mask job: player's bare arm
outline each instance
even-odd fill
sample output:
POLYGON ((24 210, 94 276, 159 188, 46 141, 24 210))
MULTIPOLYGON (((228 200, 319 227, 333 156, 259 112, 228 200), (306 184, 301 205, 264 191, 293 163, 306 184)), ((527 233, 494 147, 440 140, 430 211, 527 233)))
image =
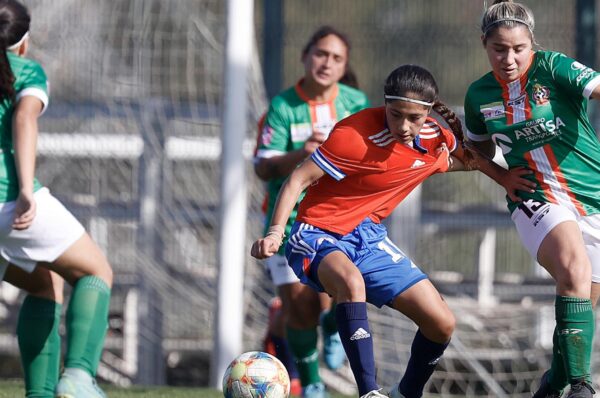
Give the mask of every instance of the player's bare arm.
POLYGON ((251 255, 258 259, 263 259, 271 256, 277 253, 282 242, 286 223, 301 193, 309 186, 323 176, 325 172, 309 159, 295 169, 285 182, 280 191, 276 203, 268 233, 265 237, 256 241, 251 248, 251 255))

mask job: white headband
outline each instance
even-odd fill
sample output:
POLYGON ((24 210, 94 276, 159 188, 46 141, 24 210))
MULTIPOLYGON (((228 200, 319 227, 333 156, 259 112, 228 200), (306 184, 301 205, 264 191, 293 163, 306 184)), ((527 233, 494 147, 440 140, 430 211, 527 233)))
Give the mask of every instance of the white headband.
POLYGON ((485 26, 483 30, 483 34, 486 35, 489 30, 490 30, 492 26, 502 22, 516 22, 520 23, 524 25, 529 29, 532 34, 533 30, 531 26, 527 22, 522 19, 516 18, 506 17, 508 18, 501 18, 495 21, 490 23, 486 26, 485 26))
POLYGON ((23 43, 29 36, 29 31, 27 31, 20 40, 16 43, 8 47, 7 46, 7 50, 11 51, 16 49, 20 47, 23 43))
POLYGON ((435 104, 432 102, 428 102, 414 99, 406 97, 389 95, 384 95, 384 97, 387 101, 387 99, 392 100, 402 100, 402 101, 414 103, 426 106, 432 106, 435 104))

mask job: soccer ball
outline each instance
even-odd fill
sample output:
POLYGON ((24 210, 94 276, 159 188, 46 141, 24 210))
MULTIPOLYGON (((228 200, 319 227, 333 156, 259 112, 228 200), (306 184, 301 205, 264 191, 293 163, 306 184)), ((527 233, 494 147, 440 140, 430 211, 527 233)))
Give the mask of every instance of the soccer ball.
POLYGON ((268 353, 256 351, 243 353, 233 360, 225 372, 223 379, 223 392, 225 398, 287 398, 290 390, 290 382, 288 374, 283 364, 276 358, 268 353))

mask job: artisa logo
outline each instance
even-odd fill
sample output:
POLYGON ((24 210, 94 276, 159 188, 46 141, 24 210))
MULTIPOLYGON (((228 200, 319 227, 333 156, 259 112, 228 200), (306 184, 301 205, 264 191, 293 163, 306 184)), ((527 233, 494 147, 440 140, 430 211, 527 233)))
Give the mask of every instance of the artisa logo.
MULTIPOLYGON (((541 118, 533 120, 527 122, 524 127, 514 130, 514 138, 518 141, 524 141, 530 144, 535 144, 547 140, 560 134, 560 127, 565 126, 565 124, 559 116, 554 119, 546 120, 545 118, 541 118)), ((504 155, 505 154, 509 153, 512 149, 513 140, 505 134, 497 133, 492 134, 492 139, 501 149, 504 155)))

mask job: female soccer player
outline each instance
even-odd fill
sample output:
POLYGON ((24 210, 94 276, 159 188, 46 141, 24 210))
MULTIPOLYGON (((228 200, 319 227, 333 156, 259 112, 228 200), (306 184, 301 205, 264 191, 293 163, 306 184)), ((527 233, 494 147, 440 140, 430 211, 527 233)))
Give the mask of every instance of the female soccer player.
POLYGON ((448 108, 438 101, 438 90, 433 76, 425 69, 412 65, 403 65, 392 72, 385 82, 385 107, 366 109, 339 122, 327 140, 304 162, 294 171, 281 189, 267 235, 253 244, 251 254, 257 258, 268 258, 277 252, 283 240, 286 221, 302 191, 308 188, 300 207, 285 250, 288 262, 300 280, 318 291, 326 291, 337 303, 336 314, 337 326, 361 396, 365 398, 387 397, 376 383, 372 340, 367 317, 366 301, 379 307, 387 305, 403 313, 415 322, 419 328, 412 345, 411 356, 403 378, 391 392, 392 397, 421 397, 424 386, 449 342, 455 323, 453 314, 426 276, 389 238, 381 221, 419 184, 430 175, 446 171, 477 167, 506 187, 511 196, 515 197, 513 189, 526 189, 523 179, 477 157, 467 156, 455 136, 429 116, 431 108, 443 116, 460 140, 462 136, 460 122, 448 108))
POLYGON ((27 9, 16 0, 1 0, 0 5, 0 46, 4 49, 0 56, 0 206, 0 275, 6 281, 28 292, 20 311, 17 334, 25 378, 26 396, 70 398, 79 397, 106 397, 96 384, 94 378, 100 357, 107 326, 112 270, 105 257, 80 224, 34 177, 38 118, 48 105, 48 88, 45 73, 39 64, 24 57, 29 47, 30 16, 27 9), (63 297, 63 279, 69 282, 73 287, 66 320, 68 343, 63 373, 59 382, 60 338, 58 331, 63 297))
MULTIPOLYGON (((314 152, 323 141, 336 122, 349 115, 368 106, 368 98, 361 91, 339 83, 347 71, 350 48, 349 39, 343 34, 330 26, 323 26, 316 31, 303 49, 301 60, 304 66, 304 76, 296 85, 282 92, 272 100, 261 135, 255 165, 257 175, 268 182, 268 203, 266 221, 270 220, 278 192, 285 179, 301 161, 314 152)), ((285 327, 287 323, 287 338, 292 352, 295 357, 304 397, 319 398, 326 396, 324 387, 319 376, 317 348, 317 329, 320 313, 324 311, 321 323, 324 340, 324 361, 332 369, 340 367, 346 358, 335 325, 334 312, 328 312, 332 301, 324 294, 320 295, 302 284, 290 269, 282 251, 265 261, 282 302, 282 310, 277 322, 270 326, 270 338, 275 344, 279 358, 291 369, 292 361, 286 358, 285 327)), ((295 208, 291 213, 286 228, 290 230, 296 214, 295 208)))
POLYGON ((600 98, 600 74, 563 54, 551 51, 534 51, 534 18, 527 6, 510 1, 497 1, 485 11, 481 24, 482 39, 492 70, 470 86, 465 99, 465 112, 468 136, 479 149, 492 157, 497 144, 501 149, 509 168, 524 167, 534 171, 528 177, 536 184, 532 192, 521 192, 522 202, 508 201, 508 207, 524 246, 556 281, 554 348, 551 368, 544 376, 540 387, 533 397, 560 397, 567 384, 572 384, 568 397, 592 397, 594 392, 590 384, 590 361, 594 328, 594 315, 592 309, 600 293, 600 199, 598 192, 600 185, 600 145, 586 113, 588 98, 600 98))

